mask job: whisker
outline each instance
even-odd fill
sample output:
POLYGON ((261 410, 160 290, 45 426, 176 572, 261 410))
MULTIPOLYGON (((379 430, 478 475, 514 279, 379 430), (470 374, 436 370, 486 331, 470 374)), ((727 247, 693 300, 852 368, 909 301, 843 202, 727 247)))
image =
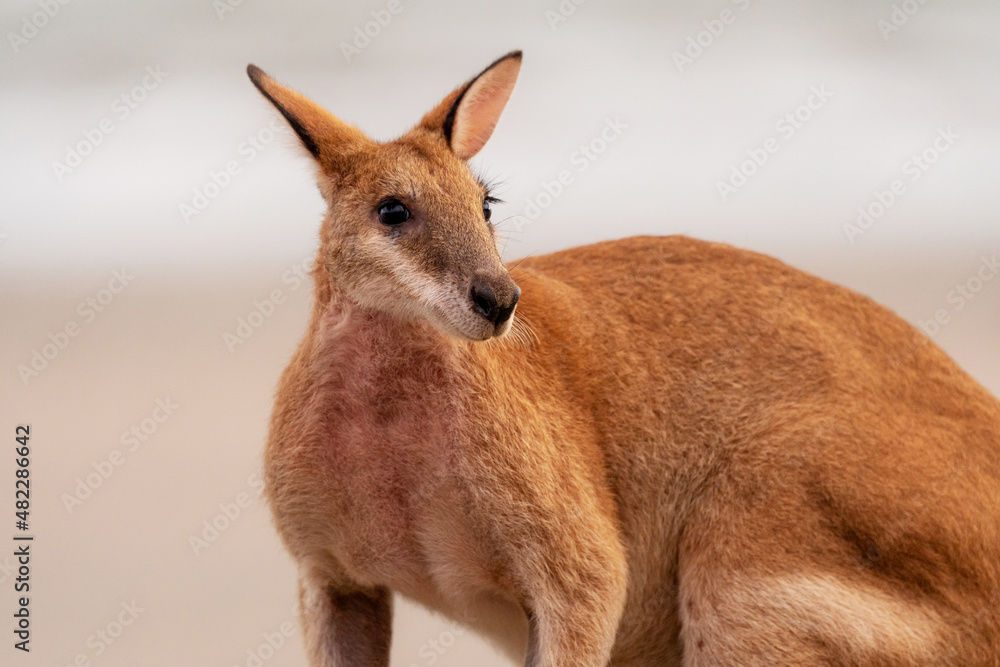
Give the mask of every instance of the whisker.
MULTIPOLYGON (((517 214, 512 214, 494 222, 494 226, 497 227, 515 219, 520 216, 517 214)), ((506 231, 512 231, 517 233, 521 233, 525 230, 521 229, 505 230, 506 231)))
POLYGON ((538 254, 538 251, 536 251, 518 259, 508 266, 508 272, 516 268, 524 261, 538 254))
POLYGON ((516 348, 529 349, 538 343, 538 338, 527 320, 522 316, 515 313, 514 319, 512 320, 510 329, 507 334, 516 348))

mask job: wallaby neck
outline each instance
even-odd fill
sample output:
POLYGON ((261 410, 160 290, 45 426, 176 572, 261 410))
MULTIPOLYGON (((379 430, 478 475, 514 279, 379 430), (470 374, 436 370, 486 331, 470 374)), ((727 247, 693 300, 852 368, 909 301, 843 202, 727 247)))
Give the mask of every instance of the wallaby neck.
POLYGON ((310 333, 314 353, 331 361, 335 358, 342 364, 359 363, 358 372, 365 372, 365 364, 384 371, 397 364, 401 370, 411 367, 419 358, 439 360, 454 359, 468 343, 456 339, 444 333, 428 322, 403 319, 396 315, 371 309, 352 299, 332 282, 317 281, 317 295, 314 302, 310 333), (322 294, 319 290, 321 284, 326 284, 322 294))

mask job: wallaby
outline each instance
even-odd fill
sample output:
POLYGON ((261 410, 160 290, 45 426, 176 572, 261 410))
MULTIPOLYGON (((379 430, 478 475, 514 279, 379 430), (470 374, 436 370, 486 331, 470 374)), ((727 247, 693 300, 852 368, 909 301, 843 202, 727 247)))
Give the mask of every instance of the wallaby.
POLYGON ((388 666, 394 592, 482 632, 517 662, 533 667, 854 665, 1000 666, 1000 403, 920 332, 869 299, 758 254, 679 236, 631 238, 575 248, 505 266, 498 251, 489 189, 466 164, 491 136, 518 76, 522 54, 513 51, 455 90, 399 139, 380 143, 250 65, 249 78, 289 123, 316 165, 326 209, 314 270, 315 300, 307 332, 279 383, 264 462, 267 493, 278 531, 300 572, 300 602, 308 656, 312 667, 388 666))

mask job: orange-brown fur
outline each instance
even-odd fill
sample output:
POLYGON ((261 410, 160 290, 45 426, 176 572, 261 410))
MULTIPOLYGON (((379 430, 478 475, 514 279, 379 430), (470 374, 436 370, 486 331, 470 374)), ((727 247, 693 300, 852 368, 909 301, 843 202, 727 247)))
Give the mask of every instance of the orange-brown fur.
POLYGON ((398 141, 379 144, 256 71, 255 82, 316 146, 320 188, 329 205, 314 273, 316 298, 306 336, 280 381, 265 460, 266 485, 278 530, 299 568, 304 627, 312 667, 387 665, 393 591, 472 626, 530 667, 785 665, 1000 665, 1000 403, 914 328, 866 298, 754 253, 682 237, 643 237, 607 242, 524 260, 508 271, 499 261, 492 230, 478 211, 484 192, 464 163, 488 137, 516 76, 515 55, 497 62, 482 75, 478 106, 462 109, 460 148, 441 128, 466 87, 457 89, 398 141), (488 280, 502 300, 521 290, 512 325, 482 326, 456 297, 475 276, 488 280), (408 198, 414 223, 388 243, 373 208, 385 194, 408 198), (424 303, 429 295, 441 294, 448 306, 424 303))

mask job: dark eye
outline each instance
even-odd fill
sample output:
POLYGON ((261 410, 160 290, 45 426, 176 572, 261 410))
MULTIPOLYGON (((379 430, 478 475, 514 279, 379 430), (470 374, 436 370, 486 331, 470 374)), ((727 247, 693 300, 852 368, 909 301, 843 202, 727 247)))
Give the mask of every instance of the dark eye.
POLYGON ((483 204, 483 214, 485 221, 489 221, 491 217, 491 210, 490 201, 486 200, 483 204))
POLYGON ((407 221, 410 217, 410 212, 405 205, 397 201, 388 201, 381 206, 378 211, 380 222, 386 225, 397 225, 407 221))

